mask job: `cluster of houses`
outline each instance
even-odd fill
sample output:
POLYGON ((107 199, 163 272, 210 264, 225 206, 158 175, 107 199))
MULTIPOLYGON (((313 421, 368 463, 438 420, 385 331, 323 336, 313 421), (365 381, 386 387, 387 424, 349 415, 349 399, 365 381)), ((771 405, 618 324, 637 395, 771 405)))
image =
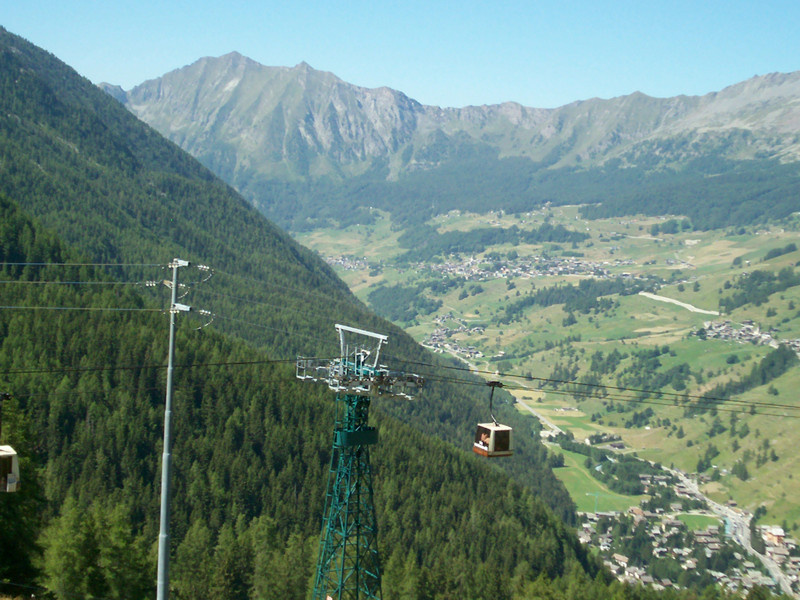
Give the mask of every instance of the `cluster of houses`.
POLYGON ((778 343, 769 332, 762 332, 757 324, 749 320, 743 322, 740 327, 736 328, 731 321, 726 320, 721 322, 709 321, 704 322, 703 327, 706 339, 718 339, 758 345, 768 345, 775 348, 778 348, 778 343))
POLYGON ((798 546, 797 541, 792 538, 788 537, 782 527, 765 525, 757 528, 758 533, 760 534, 765 546, 765 554, 781 567, 795 586, 800 585, 800 556, 796 555, 798 546))
MULTIPOLYGON (((724 548, 726 534, 718 525, 712 525, 703 530, 688 532, 687 525, 675 516, 686 509, 686 500, 705 501, 702 494, 689 488, 680 480, 668 475, 639 474, 640 481, 650 496, 659 495, 658 488, 669 487, 680 500, 670 503, 669 507, 647 510, 640 506, 630 507, 625 515, 615 512, 583 513, 585 520, 579 531, 580 542, 598 547, 607 566, 620 580, 652 586, 657 589, 677 586, 677 581, 656 578, 634 559, 624 554, 625 540, 614 540, 609 522, 630 518, 634 527, 640 527, 643 522, 654 558, 673 558, 684 571, 694 571, 698 566, 698 556, 711 557, 724 548), (675 540, 684 540, 683 544, 676 544, 675 540)), ((758 531, 764 541, 765 555, 778 564, 796 590, 800 588, 800 559, 797 542, 786 535, 780 526, 759 526, 758 531)), ((733 553, 736 563, 727 573, 707 571, 717 584, 729 590, 748 590, 757 585, 779 591, 777 582, 760 568, 742 551, 733 553)), ((700 514, 710 514, 701 508, 700 514)))
POLYGON ((372 268, 366 258, 360 258, 349 256, 328 256, 324 258, 328 265, 346 270, 367 270, 372 268))
POLYGON ((465 345, 455 340, 451 339, 454 334, 464 333, 465 334, 483 334, 486 328, 482 326, 468 326, 462 321, 455 319, 450 312, 449 314, 438 316, 433 321, 439 326, 423 340, 422 345, 427 347, 437 352, 446 352, 469 358, 479 358, 483 357, 483 353, 474 346, 470 345, 465 345), (449 327, 443 324, 448 320, 455 320, 459 325, 455 328, 449 327))
POLYGON ((773 348, 777 348, 780 344, 784 344, 788 346, 797 353, 800 354, 800 339, 782 340, 776 340, 770 332, 761 331, 760 327, 754 322, 750 320, 745 320, 738 329, 731 321, 714 322, 716 321, 708 321, 704 322, 703 327, 706 339, 717 339, 735 341, 742 343, 749 343, 757 345, 767 345, 773 348))
POLYGON ((473 257, 458 259, 452 258, 439 263, 421 263, 414 266, 418 269, 425 268, 433 272, 453 276, 461 277, 467 280, 481 280, 515 277, 526 278, 545 276, 588 275, 603 278, 612 276, 608 268, 635 264, 627 259, 597 262, 573 257, 551 257, 533 256, 489 262, 485 259, 473 257))
MULTIPOLYGON (((645 521, 647 525, 646 530, 651 543, 653 556, 660 558, 670 557, 677 561, 683 571, 693 571, 698 567, 697 548, 701 548, 706 557, 710 557, 722 548, 720 527, 713 525, 701 530, 692 532, 693 547, 670 547, 670 538, 686 530, 686 524, 661 509, 651 512, 638 507, 631 507, 628 512, 635 525, 645 521)), ((621 514, 614 512, 604 513, 585 513, 586 520, 579 531, 579 538, 582 543, 597 546, 602 554, 605 565, 621 580, 629 583, 647 585, 657 589, 678 587, 677 582, 668 579, 655 577, 644 568, 633 564, 631 558, 615 550, 615 543, 610 528, 605 531, 595 531, 598 523, 604 517, 618 519, 621 514)), ((717 584, 732 591, 749 589, 757 585, 777 589, 773 579, 756 568, 756 564, 737 552, 733 554, 738 564, 727 573, 707 571, 717 584)), ((681 503, 677 503, 671 509, 679 509, 681 503)), ((787 561, 798 562, 792 557, 788 557, 787 561)))

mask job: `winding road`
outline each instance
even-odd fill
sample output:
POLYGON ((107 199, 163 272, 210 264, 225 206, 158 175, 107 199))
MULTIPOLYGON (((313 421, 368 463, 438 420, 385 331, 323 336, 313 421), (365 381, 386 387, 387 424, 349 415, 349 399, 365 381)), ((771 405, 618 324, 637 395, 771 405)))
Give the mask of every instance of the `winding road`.
POLYGON ((686 303, 670 298, 642 291, 639 295, 658 301, 675 304, 692 312, 711 315, 720 316, 718 311, 707 310, 698 308, 690 304, 686 303))
POLYGON ((783 592, 792 597, 800 597, 792 590, 790 580, 774 560, 754 550, 751 543, 749 521, 752 515, 746 512, 741 512, 713 501, 702 493, 696 481, 690 478, 683 472, 662 466, 663 469, 677 478, 687 489, 703 498, 713 513, 727 521, 730 525, 729 535, 749 553, 759 558, 762 563, 767 569, 774 580, 778 582, 783 592))

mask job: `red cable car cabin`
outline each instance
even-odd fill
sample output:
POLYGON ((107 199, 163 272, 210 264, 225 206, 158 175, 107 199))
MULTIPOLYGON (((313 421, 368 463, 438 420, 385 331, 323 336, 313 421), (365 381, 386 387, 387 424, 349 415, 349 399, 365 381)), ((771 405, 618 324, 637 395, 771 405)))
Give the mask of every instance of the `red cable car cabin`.
POLYGON ((481 423, 477 426, 473 450, 477 454, 487 457, 498 457, 511 456, 513 453, 511 445, 511 434, 512 428, 505 425, 494 423, 481 423))

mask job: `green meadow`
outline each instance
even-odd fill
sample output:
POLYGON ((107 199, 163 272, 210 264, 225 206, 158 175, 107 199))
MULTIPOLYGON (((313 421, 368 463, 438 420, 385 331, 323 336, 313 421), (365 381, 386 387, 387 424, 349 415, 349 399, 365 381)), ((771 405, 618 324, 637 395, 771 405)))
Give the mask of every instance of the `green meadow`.
POLYGON ((585 457, 579 454, 569 452, 557 447, 551 447, 550 450, 564 456, 565 466, 554 470, 555 474, 564 484, 580 512, 607 512, 612 511, 625 512, 628 508, 639 505, 648 496, 627 496, 615 493, 588 473, 583 464, 585 457))
MULTIPOLYGON (((800 368, 792 369, 701 414, 690 414, 691 406, 710 406, 701 398, 716 386, 744 379, 773 350, 769 346, 731 340, 702 339, 696 334, 708 322, 730 321, 735 329, 750 321, 777 341, 800 338, 800 285, 784 289, 756 302, 745 302, 727 314, 713 315, 638 294, 610 294, 601 310, 566 310, 564 304, 530 304, 509 321, 507 308, 541 291, 579 285, 589 274, 513 270, 516 265, 584 261, 614 277, 653 281, 653 293, 704 311, 719 311, 721 305, 755 269, 772 273, 800 267, 800 250, 764 260, 768 252, 797 242, 800 219, 755 229, 696 231, 652 235, 652 226, 664 223, 667 218, 638 216, 592 221, 579 217, 577 207, 555 207, 519 214, 451 212, 432 221, 438 232, 468 232, 482 228, 517 228, 532 231, 546 223, 589 234, 580 243, 500 244, 476 252, 434 256, 422 263, 400 264, 395 260, 407 250, 398 246, 402 232, 395 229, 385 213, 376 212, 373 224, 299 234, 297 239, 329 259, 346 256, 365 258, 369 266, 359 269, 333 266, 358 297, 370 304, 370 292, 382 286, 414 290, 410 296, 432 301, 400 324, 420 342, 426 342, 435 331, 445 335, 451 353, 479 370, 496 372, 513 383, 542 389, 527 401, 555 424, 581 440, 599 431, 620 434, 629 452, 692 472, 697 469, 699 456, 714 454, 710 473, 719 472, 706 492, 719 501, 734 499, 747 510, 763 505, 769 510, 763 522, 786 522, 792 532, 800 531, 800 459, 792 451, 800 441, 800 401, 795 392, 800 384, 800 368), (610 372, 596 372, 597 357, 606 358, 612 353, 622 357, 610 372), (747 479, 731 473, 738 461, 747 465, 747 479), (596 387, 553 385, 552 380, 591 383, 596 387), (474 347, 481 355, 467 359, 458 348, 474 347), (665 376, 680 370, 688 371, 685 376, 665 376), (645 360, 646 354, 659 354, 655 360, 645 360)), ((559 474, 583 509, 604 497, 584 496, 588 492, 605 493, 588 479, 581 483, 579 460, 559 474)))

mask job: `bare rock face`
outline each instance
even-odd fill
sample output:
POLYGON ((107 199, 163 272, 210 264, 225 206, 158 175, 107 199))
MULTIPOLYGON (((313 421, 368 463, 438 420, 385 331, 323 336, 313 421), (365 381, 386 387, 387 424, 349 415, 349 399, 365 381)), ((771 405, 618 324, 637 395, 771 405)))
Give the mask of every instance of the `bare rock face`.
POLYGON ((422 110, 421 106, 401 93, 387 88, 369 89, 349 85, 329 73, 316 71, 303 62, 294 68, 266 67, 233 52, 217 59, 204 58, 191 65, 135 87, 127 95, 127 105, 134 113, 190 152, 219 171, 218 160, 233 169, 266 168, 288 176, 333 173, 378 157, 387 157, 410 139, 417 127, 417 116, 422 110))
POLYGON ((377 164, 385 166, 388 178, 419 168, 434 168, 453 153, 447 147, 469 142, 494 149, 499 156, 523 156, 551 167, 601 165, 614 158, 627 167, 643 161, 675 164, 708 152, 729 158, 776 157, 789 162, 800 158, 800 72, 757 77, 701 97, 654 98, 638 93, 611 99, 588 99, 553 109, 530 108, 511 102, 498 105, 443 108, 423 105, 390 88, 369 89, 348 84, 330 73, 315 70, 304 62, 292 68, 263 66, 235 52, 218 58, 202 58, 193 64, 140 85, 127 92, 104 83, 102 87, 140 117, 240 189, 254 178, 285 179, 326 176, 340 178, 367 170, 377 164))

